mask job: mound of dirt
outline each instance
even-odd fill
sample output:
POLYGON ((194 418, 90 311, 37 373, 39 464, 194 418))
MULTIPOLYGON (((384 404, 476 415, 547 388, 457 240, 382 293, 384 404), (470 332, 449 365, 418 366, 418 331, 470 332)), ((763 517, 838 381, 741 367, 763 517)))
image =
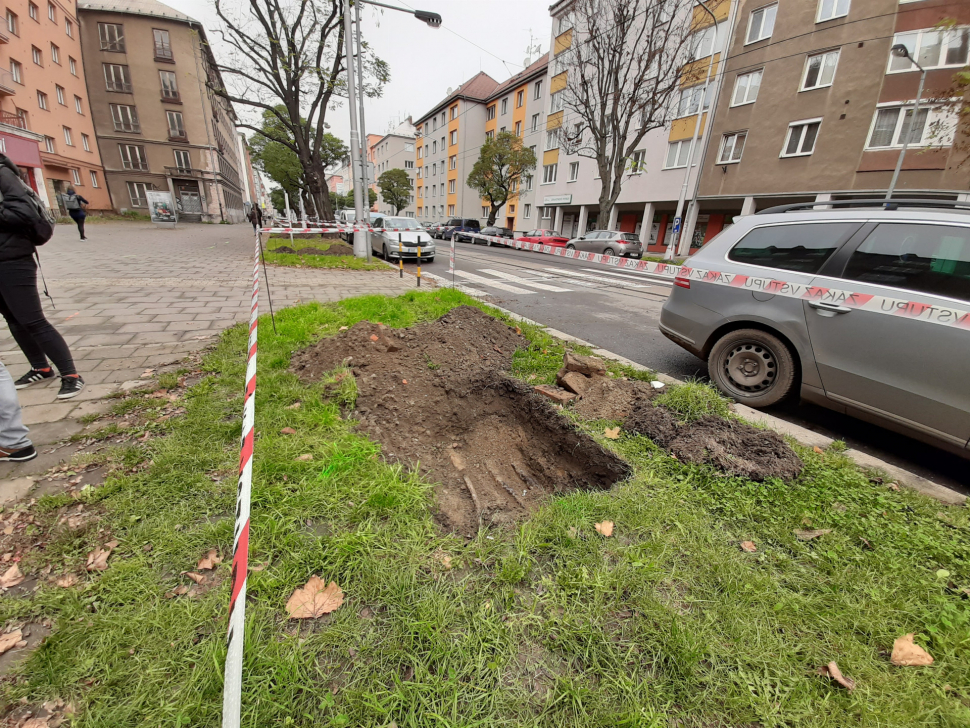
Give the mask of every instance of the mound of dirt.
POLYGON ((547 495, 577 489, 606 489, 631 473, 628 465, 578 429, 529 386, 504 374, 516 349, 528 345, 528 340, 501 322, 472 307, 458 307, 439 319, 398 331, 366 320, 293 356, 292 369, 305 381, 314 381, 341 365, 351 366, 359 391, 354 415, 363 430, 383 444, 385 458, 413 467, 419 464, 429 478, 437 482, 438 520, 445 528, 471 537, 481 522, 499 524, 514 521, 536 507, 547 495))
POLYGON ((335 256, 353 256, 353 249, 347 245, 334 243, 326 250, 314 247, 305 247, 295 250, 288 246, 281 246, 270 252, 304 255, 335 256))
POLYGON ((634 380, 603 378, 591 379, 589 385, 582 397, 572 408, 574 412, 587 419, 600 419, 621 420, 630 415, 641 401, 648 401, 655 396, 656 390, 647 382, 634 380))
POLYGON ((742 476, 758 482, 775 477, 790 480, 803 470, 803 462, 778 433, 753 427, 747 424, 710 415, 691 423, 680 423, 673 413, 662 407, 655 406, 646 401, 639 401, 624 423, 625 429, 648 437, 684 462, 711 464, 731 474, 742 476))

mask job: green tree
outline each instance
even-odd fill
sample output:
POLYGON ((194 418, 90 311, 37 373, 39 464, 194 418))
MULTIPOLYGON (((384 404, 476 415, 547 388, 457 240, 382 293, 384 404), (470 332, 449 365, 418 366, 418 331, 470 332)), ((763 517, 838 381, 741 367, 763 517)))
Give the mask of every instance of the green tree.
POLYGON ((499 209, 509 201, 517 199, 522 177, 536 168, 536 156, 530 149, 523 147, 521 139, 513 133, 505 131, 491 139, 487 139, 480 149, 480 154, 467 179, 467 184, 489 202, 490 206, 487 225, 494 225, 499 209))
MULTIPOLYGON (((331 191, 330 196, 331 203, 333 210, 350 209, 355 209, 355 201, 353 193, 347 194, 342 194, 331 191)), ((375 190, 368 188, 368 197, 369 203, 365 209, 371 209, 377 202, 378 196, 375 190)))
POLYGON ((409 205, 412 188, 411 180, 406 170, 395 168, 386 171, 381 174, 377 181, 384 199, 387 203, 395 208, 395 215, 409 205))

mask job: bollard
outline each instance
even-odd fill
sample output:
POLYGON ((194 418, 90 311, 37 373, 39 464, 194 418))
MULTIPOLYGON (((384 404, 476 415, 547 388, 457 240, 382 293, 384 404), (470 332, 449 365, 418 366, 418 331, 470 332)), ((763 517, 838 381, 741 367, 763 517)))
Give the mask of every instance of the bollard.
POLYGON ((420 287, 421 283, 421 252, 420 241, 417 247, 417 287, 420 287))
POLYGON ((402 237, 401 233, 398 234, 399 240, 399 277, 403 279, 403 258, 402 237))
POLYGON ((455 272, 455 239, 453 234, 451 239, 450 246, 450 271, 452 278, 452 282, 454 286, 455 272))

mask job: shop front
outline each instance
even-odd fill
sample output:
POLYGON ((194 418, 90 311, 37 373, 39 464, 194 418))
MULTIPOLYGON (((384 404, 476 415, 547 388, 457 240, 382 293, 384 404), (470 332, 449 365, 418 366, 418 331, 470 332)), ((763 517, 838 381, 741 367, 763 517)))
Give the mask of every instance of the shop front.
MULTIPOLYGON (((20 170, 22 179, 49 205, 48 193, 45 187, 39 148, 39 144, 44 138, 40 135, 24 130, 19 130, 15 132, 4 129, 0 133, 0 151, 13 161, 20 170)), ((4 127, 10 126, 4 123, 4 127)))

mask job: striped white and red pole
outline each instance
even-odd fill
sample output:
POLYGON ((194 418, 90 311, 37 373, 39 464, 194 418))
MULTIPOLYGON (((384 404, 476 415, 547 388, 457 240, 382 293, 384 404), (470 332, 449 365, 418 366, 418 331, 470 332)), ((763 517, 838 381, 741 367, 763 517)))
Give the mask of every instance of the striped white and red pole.
POLYGON ((227 643, 228 647, 225 666, 224 689, 223 728, 239 728, 241 717, 241 690, 243 655, 245 632, 245 609, 249 543, 252 476, 254 440, 255 396, 256 380, 260 242, 257 232, 254 260, 252 301, 249 329, 247 366, 245 378, 245 386, 235 521, 227 643))

